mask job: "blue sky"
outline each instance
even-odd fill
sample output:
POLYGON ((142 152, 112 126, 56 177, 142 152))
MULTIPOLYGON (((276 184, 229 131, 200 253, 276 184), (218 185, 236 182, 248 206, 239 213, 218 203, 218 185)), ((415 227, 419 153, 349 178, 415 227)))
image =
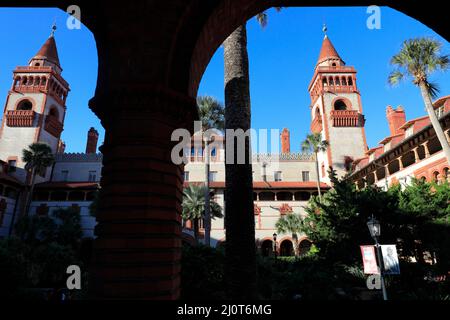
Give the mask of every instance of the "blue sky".
MULTIPOLYGON (((389 64, 390 57, 396 53, 405 39, 421 36, 431 36, 444 42, 444 52, 450 53, 450 47, 447 41, 419 22, 387 7, 381 7, 381 30, 369 30, 366 25, 367 15, 365 7, 331 8, 285 8, 279 13, 269 9, 269 24, 263 31, 253 18, 248 23, 248 47, 250 63, 250 78, 253 128, 279 128, 288 127, 291 131, 291 149, 298 152, 300 143, 309 130, 310 120, 309 108, 310 100, 307 90, 320 49, 323 37, 322 24, 327 23, 329 37, 345 62, 357 69, 358 85, 361 92, 363 108, 366 119, 366 133, 369 146, 374 146, 388 134, 385 111, 387 105, 404 106, 408 120, 425 114, 419 90, 407 81, 394 88, 389 87, 386 80, 391 68, 389 64)), ((57 26, 56 39, 64 78, 69 82, 71 89, 67 102, 68 107, 62 139, 66 141, 68 152, 84 152, 87 132, 92 125, 100 131, 99 143, 103 142, 103 130, 98 119, 88 107, 88 101, 94 94, 97 76, 97 55, 95 41, 89 30, 83 26, 80 30, 68 30, 65 25, 67 15, 63 11, 55 9, 1 9, 0 11, 0 40, 2 44, 0 55, 0 103, 3 107, 12 79, 12 70, 19 65, 26 65, 28 61, 39 49, 49 35, 51 25, 56 18, 57 26)), ((223 102, 223 51, 220 47, 213 57, 204 75, 198 93, 213 95, 223 102)), ((431 78, 440 85, 442 95, 450 94, 450 73, 436 74, 431 78)))
MULTIPOLYGON (((409 82, 405 82, 393 88, 387 84, 387 76, 392 69, 389 63, 390 58, 397 52, 405 39, 422 36, 431 36, 444 42, 444 52, 450 53, 450 47, 447 41, 419 22, 401 13, 386 7, 381 7, 381 30, 371 30, 367 28, 366 21, 369 16, 366 12, 367 7, 345 8, 287 8, 278 13, 274 10, 268 10, 269 22, 263 31, 254 18, 247 23, 248 35, 248 47, 250 66, 250 81, 252 116, 252 127, 256 129, 263 128, 279 128, 288 127, 291 132, 291 150, 298 151, 302 140, 309 131, 310 123, 309 105, 311 101, 307 90, 320 50, 323 38, 322 25, 326 22, 329 37, 343 60, 357 69, 357 82, 362 98, 363 109, 366 119, 366 133, 369 146, 377 145, 389 132, 385 115, 386 105, 404 105, 408 119, 424 115, 425 111, 419 90, 409 82)), ((202 80, 198 94, 211 94, 223 102, 223 51, 220 47, 210 62, 202 80)), ((450 72, 433 75, 432 79, 440 85, 442 95, 450 94, 450 72)))

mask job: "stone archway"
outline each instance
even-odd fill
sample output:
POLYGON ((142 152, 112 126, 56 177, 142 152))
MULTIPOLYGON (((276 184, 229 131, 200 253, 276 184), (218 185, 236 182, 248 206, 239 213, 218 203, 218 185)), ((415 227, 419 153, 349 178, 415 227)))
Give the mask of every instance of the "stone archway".
MULTIPOLYGON (((212 0, 132 1, 116 3, 105 1, 88 1, 44 0, 35 3, 41 7, 57 7, 65 10, 71 3, 82 7, 82 21, 94 34, 97 44, 99 63, 96 93, 90 104, 91 109, 99 116, 105 129, 104 163, 100 201, 94 263, 95 268, 92 272, 94 293, 101 298, 174 299, 179 297, 181 244, 181 230, 182 166, 174 164, 170 161, 171 134, 174 129, 182 127, 192 130, 191 125, 196 116, 195 96, 202 75, 215 50, 234 29, 256 13, 273 6, 340 5, 343 1, 269 0, 212 0)), ((426 6, 413 7, 414 2, 390 2, 383 0, 378 5, 386 4, 419 20, 441 34, 447 30, 446 10, 434 10, 441 4, 436 0, 429 0, 426 6)), ((0 6, 33 6, 32 2, 24 0, 0 0, 0 6)), ((370 0, 345 1, 345 5, 372 5, 370 0)))
POLYGON ((273 240, 272 240, 267 239, 262 241, 260 249, 261 255, 265 257, 269 257, 273 255, 273 240))
POLYGON ((280 256, 294 256, 294 249, 292 241, 288 239, 284 240, 280 243, 279 253, 280 251, 280 256))

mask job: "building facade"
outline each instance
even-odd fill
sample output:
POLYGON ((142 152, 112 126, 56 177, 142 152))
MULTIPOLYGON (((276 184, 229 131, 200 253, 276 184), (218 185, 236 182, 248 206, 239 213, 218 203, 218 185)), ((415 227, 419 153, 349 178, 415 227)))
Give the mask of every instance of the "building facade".
MULTIPOLYGON (((388 108, 387 114, 391 135, 382 141, 380 146, 368 150, 366 141, 361 96, 357 86, 356 69, 346 65, 329 39, 325 36, 308 90, 311 100, 311 132, 321 133, 323 139, 329 141, 329 147, 318 155, 319 173, 316 177, 316 155, 290 152, 290 131, 285 127, 280 134, 281 148, 279 153, 253 155, 254 214, 256 233, 256 244, 263 254, 271 255, 273 248, 273 234, 277 231, 275 225, 281 216, 292 213, 305 216, 305 207, 310 197, 317 194, 317 179, 322 192, 331 188, 327 173, 329 168, 334 168, 341 177, 353 168, 352 178, 360 188, 370 184, 387 185, 413 177, 438 180, 448 178, 448 164, 443 156, 427 117, 406 121, 404 110, 388 108)), ((89 207, 99 189, 102 167, 102 155, 97 152, 98 133, 93 127, 88 131, 85 153, 65 153, 65 145, 61 139, 66 111, 66 99, 70 89, 63 77, 53 32, 37 54, 31 58, 27 66, 17 67, 13 73, 13 82, 7 96, 0 129, 0 238, 9 236, 25 202, 25 196, 29 188, 30 174, 21 160, 22 150, 35 141, 48 143, 56 156, 54 165, 38 175, 37 182, 28 214, 47 215, 60 208, 76 208, 81 214, 85 237, 94 237, 95 218, 90 215, 89 207)), ((216 134, 214 144, 210 146, 210 186, 215 201, 224 209, 225 175, 224 138, 216 134)), ((204 144, 200 135, 193 135, 191 146, 183 151, 188 161, 185 167, 184 185, 203 184, 205 180, 204 144)), ((448 139, 450 102, 448 96, 435 101, 435 106, 448 139)), ((292 234, 278 234, 275 248, 280 255, 292 255, 294 251, 292 234)), ((224 219, 212 220, 211 240, 213 246, 220 246, 225 240, 224 219)), ((193 228, 191 221, 183 221, 183 235, 186 241, 192 242, 193 228)), ((303 234, 299 236, 300 253, 306 252, 310 243, 303 234)))
MULTIPOLYGON (((364 156, 356 160, 353 165, 353 172, 350 178, 356 183, 359 188, 363 188, 368 185, 376 185, 383 188, 399 183, 404 186, 410 183, 413 178, 437 182, 448 181, 450 177, 449 172, 450 166, 443 152, 442 147, 432 127, 428 115, 407 121, 404 108, 400 106, 395 109, 388 105, 386 111, 387 123, 390 130, 390 135, 382 140, 379 145, 368 150, 364 156)), ((445 96, 436 100, 433 104, 440 123, 444 131, 447 141, 450 141, 450 96, 445 96)))
POLYGON ((96 219, 89 214, 89 206, 99 188, 102 164, 102 155, 97 153, 98 132, 93 128, 89 129, 85 153, 79 154, 64 153, 65 145, 61 139, 67 107, 66 100, 70 90, 69 85, 63 77, 53 30, 50 36, 26 66, 19 66, 13 72, 12 85, 7 95, 0 128, 0 238, 10 236, 14 224, 26 208, 27 196, 31 179, 31 172, 25 168, 25 164, 22 160, 22 151, 32 143, 41 142, 48 144, 55 156, 55 163, 44 171, 36 174, 35 187, 29 208, 29 214, 48 215, 53 211, 62 208, 73 207, 81 213, 83 231, 86 237, 92 237, 96 219))

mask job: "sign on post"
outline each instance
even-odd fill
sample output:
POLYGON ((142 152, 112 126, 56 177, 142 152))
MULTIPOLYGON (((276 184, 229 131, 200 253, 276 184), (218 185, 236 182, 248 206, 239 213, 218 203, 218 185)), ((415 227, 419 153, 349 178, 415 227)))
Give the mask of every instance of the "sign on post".
POLYGON ((373 246, 368 245, 370 246, 360 246, 362 256, 363 260, 364 272, 366 274, 379 274, 378 266, 377 265, 374 246, 372 245, 373 246))
POLYGON ((396 247, 395 245, 381 245, 381 249, 383 258, 384 266, 384 274, 392 275, 396 274, 396 275, 400 274, 400 270, 398 257, 396 247))

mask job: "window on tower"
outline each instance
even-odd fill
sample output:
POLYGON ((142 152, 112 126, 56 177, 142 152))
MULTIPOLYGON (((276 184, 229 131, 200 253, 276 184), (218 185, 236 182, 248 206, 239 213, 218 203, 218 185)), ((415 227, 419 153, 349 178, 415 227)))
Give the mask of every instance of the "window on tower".
POLYGON ((28 100, 23 100, 18 104, 17 109, 18 110, 32 110, 32 103, 28 100))
POLYGON ((343 100, 337 100, 334 104, 334 110, 347 110, 347 106, 343 100))

